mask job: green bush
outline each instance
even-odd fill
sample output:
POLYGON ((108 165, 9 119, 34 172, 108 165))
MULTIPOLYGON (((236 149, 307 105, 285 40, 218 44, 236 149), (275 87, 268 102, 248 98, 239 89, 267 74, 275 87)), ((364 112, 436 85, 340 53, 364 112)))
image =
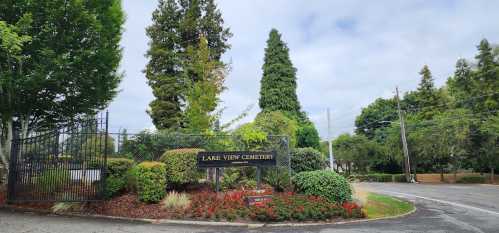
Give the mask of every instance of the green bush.
POLYGON ((183 149, 177 149, 166 151, 160 159, 166 166, 166 175, 168 183, 175 185, 180 185, 197 182, 201 175, 197 167, 197 154, 203 149, 185 148, 183 149))
POLYGON ((460 178, 455 182, 459 183, 468 184, 485 183, 486 181, 485 177, 479 176, 465 176, 460 178))
POLYGON ((70 175, 69 171, 66 169, 57 168, 55 169, 50 169, 43 171, 36 181, 42 192, 52 193, 53 192, 57 191, 63 186, 69 182, 71 178, 70 175))
POLYGON ((320 170, 316 171, 303 172, 296 174, 293 178, 293 182, 297 191, 309 195, 313 195, 323 197, 327 199, 332 202, 338 203, 342 203, 346 201, 351 201, 352 191, 351 187, 346 178, 338 174, 333 171, 327 170, 320 170))
POLYGON ((405 175, 403 174, 387 174, 374 173, 370 174, 363 174, 351 175, 347 178, 351 181, 370 182, 405 182, 405 175))
POLYGON ((407 182, 405 174, 394 174, 393 177, 394 177, 394 181, 397 182, 407 182))
POLYGON ((130 159, 120 158, 108 158, 107 161, 107 171, 109 175, 114 176, 118 176, 122 177, 126 175, 127 171, 132 167, 133 167, 134 161, 130 159))
POLYGON ((310 148, 296 148, 291 151, 291 167, 294 173, 299 173, 299 172, 319 170, 325 168, 325 162, 322 157, 321 153, 319 151, 309 147, 310 148))
POLYGON ((266 183, 270 185, 277 191, 283 191, 291 189, 290 184, 290 180, 289 173, 287 169, 277 168, 269 168, 265 173, 265 177, 264 175, 263 179, 266 183))
POLYGON ((108 158, 107 161, 107 175, 106 182, 105 197, 110 198, 118 194, 126 188, 127 184, 127 172, 132 168, 133 164, 133 160, 121 158, 108 158))
POLYGON ((139 200, 144 202, 151 203, 158 203, 165 196, 166 182, 166 167, 164 163, 156 162, 152 162, 146 161, 138 164, 134 170, 136 181, 137 191, 139 200))
POLYGON ((223 190, 227 190, 236 188, 241 175, 238 169, 232 169, 228 168, 230 169, 224 169, 224 173, 223 177, 221 181, 221 186, 223 190))

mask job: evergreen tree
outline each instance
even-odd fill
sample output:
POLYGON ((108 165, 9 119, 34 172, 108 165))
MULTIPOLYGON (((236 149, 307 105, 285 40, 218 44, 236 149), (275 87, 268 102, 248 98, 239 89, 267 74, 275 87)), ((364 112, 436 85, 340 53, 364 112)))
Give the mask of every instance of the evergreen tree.
POLYGON ((296 81, 296 70, 293 66, 289 56, 289 50, 285 42, 281 41, 281 36, 276 29, 272 29, 267 40, 267 48, 265 49, 265 53, 263 69, 263 76, 261 80, 261 85, 259 103, 260 108, 264 111, 281 111, 294 117, 299 117, 301 114, 300 109, 300 105, 297 98, 296 90, 297 86, 296 81))
POLYGON ((437 106, 440 102, 440 94, 437 88, 435 87, 433 78, 430 70, 426 64, 422 69, 419 74, 422 76, 421 81, 417 89, 417 103, 418 111, 417 115, 422 119, 426 119, 427 120, 432 118, 438 108, 437 106))
POLYGON ((468 102, 464 102, 462 101, 469 98, 475 93, 473 93, 475 89, 474 84, 472 78, 472 72, 470 67, 465 59, 459 59, 456 63, 456 69, 454 73, 454 76, 449 78, 447 82, 451 96, 453 96, 457 103, 457 107, 462 107, 471 108, 471 104, 468 102))
POLYGON ((206 37, 210 60, 220 62, 221 55, 231 46, 226 42, 231 36, 229 29, 224 27, 221 14, 213 0, 160 0, 158 7, 153 14, 153 24, 147 28, 147 34, 150 38, 149 49, 146 56, 150 59, 144 72, 153 91, 155 98, 150 104, 148 112, 157 129, 176 129, 184 127, 184 118, 186 97, 191 87, 197 80, 186 80, 185 71, 186 67, 189 63, 188 48, 197 50, 201 36, 206 37))
MULTIPOLYGON (((476 86, 476 91, 480 95, 489 95, 484 98, 477 99, 474 105, 474 112, 480 112, 496 110, 499 108, 499 94, 491 94, 499 90, 499 65, 494 62, 494 56, 492 52, 492 49, 486 39, 483 39, 478 47, 479 53, 475 58, 477 59, 477 68, 473 78, 476 86)), ((489 115, 494 115, 490 113, 489 115)))

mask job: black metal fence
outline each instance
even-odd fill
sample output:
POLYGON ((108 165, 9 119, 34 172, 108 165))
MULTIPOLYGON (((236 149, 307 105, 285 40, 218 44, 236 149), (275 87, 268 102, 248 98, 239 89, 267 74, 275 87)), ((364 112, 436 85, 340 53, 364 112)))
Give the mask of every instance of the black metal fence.
POLYGON ((11 151, 8 187, 8 202, 34 201, 85 201, 102 200, 104 196, 106 169, 106 162, 108 154, 113 152, 114 148, 110 147, 108 132, 108 113, 104 117, 92 118, 54 130, 32 133, 26 137, 16 138, 12 141, 12 151, 11 151))

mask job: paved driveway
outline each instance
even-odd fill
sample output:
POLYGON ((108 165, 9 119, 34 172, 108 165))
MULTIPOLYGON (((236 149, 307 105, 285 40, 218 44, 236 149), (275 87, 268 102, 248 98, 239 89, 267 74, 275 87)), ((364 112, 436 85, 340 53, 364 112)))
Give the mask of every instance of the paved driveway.
POLYGON ((322 232, 338 232, 342 233, 359 232, 388 232, 392 233, 401 232, 409 233, 426 232, 442 233, 463 232, 488 232, 499 233, 499 186, 463 185, 430 185, 365 183, 360 185, 366 188, 375 191, 404 197, 415 202, 418 209, 415 213, 404 218, 371 222, 319 227, 277 228, 260 228, 256 229, 238 228, 227 228, 168 225, 157 225, 125 222, 121 221, 62 217, 0 211, 0 232, 40 232, 63 233, 79 233, 96 232, 117 233, 130 232, 145 233, 168 232, 174 233, 201 232, 209 233, 214 232, 322 232), (471 198, 475 195, 479 198, 471 198))

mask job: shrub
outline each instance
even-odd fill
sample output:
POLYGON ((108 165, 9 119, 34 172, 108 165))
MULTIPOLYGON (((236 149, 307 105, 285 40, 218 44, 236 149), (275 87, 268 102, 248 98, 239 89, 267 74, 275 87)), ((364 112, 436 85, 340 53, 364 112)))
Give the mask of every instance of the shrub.
POLYGON ((183 193, 178 193, 174 191, 172 191, 167 194, 167 196, 163 199, 162 203, 162 207, 166 209, 184 209, 188 207, 190 203, 190 200, 187 194, 183 193))
POLYGON ((267 170, 264 177, 263 176, 263 180, 273 187, 276 191, 282 191, 289 190, 291 189, 290 184, 290 180, 289 173, 287 169, 272 168, 272 169, 267 170))
POLYGON ((321 153, 319 151, 312 148, 297 148, 292 150, 291 155, 291 167, 293 172, 297 173, 305 171, 309 171, 320 170, 325 168, 325 162, 322 157, 321 153))
POLYGON ((460 183, 468 184, 479 183, 485 183, 486 181, 485 177, 479 176, 464 176, 460 178, 455 182, 460 183))
POLYGON ((141 201, 149 203, 156 203, 160 201, 165 196, 166 176, 166 171, 164 163, 156 162, 146 162, 141 163, 137 165, 134 171, 136 179, 137 191, 140 202, 141 201))
POLYGON ((50 169, 43 171, 41 175, 37 178, 37 183, 43 193, 44 192, 51 193, 56 191, 69 182, 71 178, 70 175, 69 171, 66 169, 57 168, 55 169, 50 169))
POLYGON ((107 175, 106 182, 105 197, 110 198, 118 194, 126 187, 127 183, 127 173, 133 165, 133 160, 121 158, 109 158, 107 161, 107 175))
POLYGON ((299 173, 293 177, 293 182, 297 191, 309 195, 313 195, 323 197, 327 199, 332 202, 338 203, 342 203, 346 201, 350 201, 352 194, 352 190, 347 180, 342 176, 338 174, 333 171, 327 170, 321 170, 319 171, 315 171, 303 172, 299 173))
POLYGON ((166 151, 160 159, 166 166, 166 175, 168 182, 174 185, 180 185, 197 182, 201 175, 197 167, 197 154, 203 149, 185 148, 183 149, 177 149, 166 151))
POLYGON ((407 182, 405 175, 406 174, 394 174, 393 176, 394 178, 392 179, 396 182, 407 182))
POLYGON ((221 183, 222 190, 227 190, 236 188, 237 184, 238 186, 238 181, 240 177, 240 173, 239 170, 235 169, 224 169, 224 173, 221 183))
POLYGON ((120 158, 108 158, 107 161, 107 171, 109 175, 118 176, 122 177, 126 175, 127 171, 133 166, 134 161, 130 159, 120 158))

